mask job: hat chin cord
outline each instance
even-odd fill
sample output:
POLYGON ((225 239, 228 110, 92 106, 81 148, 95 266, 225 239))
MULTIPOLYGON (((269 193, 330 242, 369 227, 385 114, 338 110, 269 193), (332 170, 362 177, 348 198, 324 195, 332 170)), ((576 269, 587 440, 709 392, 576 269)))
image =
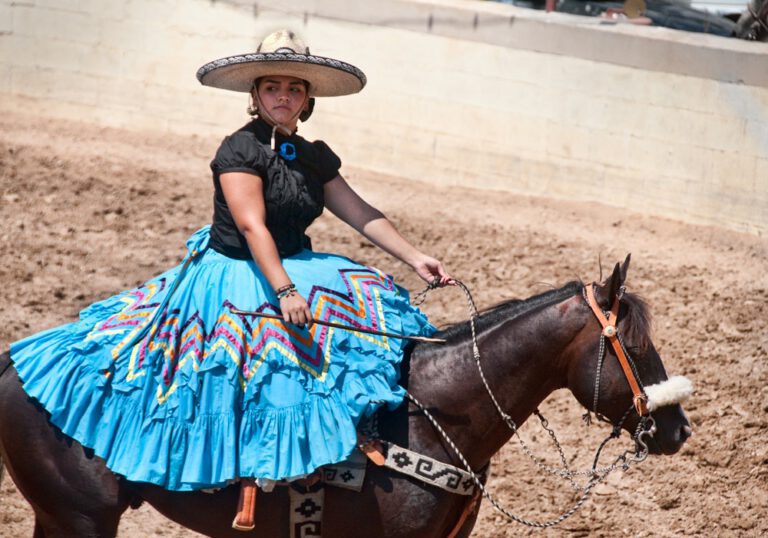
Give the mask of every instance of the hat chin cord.
MULTIPOLYGON (((290 136, 294 131, 285 125, 277 122, 261 103, 257 90, 254 88, 250 93, 249 99, 250 103, 249 110, 255 108, 258 115, 263 118, 266 122, 272 126, 272 132, 270 141, 270 145, 273 150, 277 150, 276 146, 275 137, 276 131, 286 136, 290 136)), ((290 123, 297 119, 301 114, 309 98, 307 93, 303 105, 299 109, 289 120, 290 123)))

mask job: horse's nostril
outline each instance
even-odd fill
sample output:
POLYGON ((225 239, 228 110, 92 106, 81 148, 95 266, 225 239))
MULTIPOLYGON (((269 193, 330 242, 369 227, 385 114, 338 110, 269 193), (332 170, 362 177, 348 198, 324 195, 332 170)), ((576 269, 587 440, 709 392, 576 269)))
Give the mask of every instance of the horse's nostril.
POLYGON ((683 425, 681 429, 682 437, 683 441, 689 438, 692 434, 692 430, 690 426, 686 425, 683 425))

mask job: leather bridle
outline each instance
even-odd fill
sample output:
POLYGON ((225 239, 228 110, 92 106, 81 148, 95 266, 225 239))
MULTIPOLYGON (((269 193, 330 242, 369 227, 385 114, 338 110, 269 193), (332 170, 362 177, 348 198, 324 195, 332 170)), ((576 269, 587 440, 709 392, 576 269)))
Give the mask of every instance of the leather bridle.
MULTIPOLYGON (((597 303, 594 292, 595 283, 585 285, 585 299, 602 327, 602 336, 608 339, 615 353, 627 381, 633 393, 632 403, 635 409, 641 417, 648 417, 650 413, 648 406, 648 397, 645 393, 620 339, 617 324, 620 301, 620 295, 615 297, 610 308, 610 312, 606 315, 597 303)), ((596 381, 595 395, 596 399, 599 385, 596 381)), ((597 414, 597 409, 592 410, 597 414)))

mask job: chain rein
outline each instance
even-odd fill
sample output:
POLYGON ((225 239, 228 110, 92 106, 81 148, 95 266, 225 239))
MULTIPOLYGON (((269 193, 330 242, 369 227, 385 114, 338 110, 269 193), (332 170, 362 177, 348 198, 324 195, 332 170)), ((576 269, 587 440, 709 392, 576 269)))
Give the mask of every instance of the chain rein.
MULTIPOLYGON (((582 491, 581 495, 571 507, 559 516, 547 522, 531 521, 510 512, 488 491, 478 475, 474 473, 466 458, 433 416, 410 392, 406 392, 406 397, 420 410, 451 448, 482 494, 496 510, 517 523, 536 528, 548 528, 558 525, 571 516, 585 503, 594 487, 607 478, 610 473, 618 469, 628 470, 631 465, 645 461, 649 451, 643 440, 643 436, 650 434, 650 428, 646 429, 646 421, 640 420, 633 436, 636 444, 636 450, 626 450, 616 458, 612 464, 601 468, 596 467, 603 449, 610 440, 619 437, 622 425, 634 408, 634 404, 630 406, 608 436, 603 440, 596 452, 591 469, 580 471, 572 471, 567 463, 567 459, 554 431, 538 409, 533 412, 537 417, 557 448, 563 468, 559 469, 548 466, 535 456, 519 434, 517 426, 512 418, 504 412, 494 395, 488 383, 481 365, 475 322, 478 312, 470 291, 462 281, 454 280, 455 284, 462 290, 466 298, 470 313, 470 325, 473 344, 473 355, 482 381, 499 415, 517 438, 523 450, 540 470, 569 481, 573 489, 582 491), (581 487, 573 478, 577 476, 586 476, 590 479, 581 487)), ((600 352, 594 399, 595 416, 602 417, 596 413, 599 388, 599 374, 605 354, 605 337, 600 336, 600 352)), ((423 290, 415 295, 412 304, 421 306, 429 292, 439 287, 436 279, 423 290)))

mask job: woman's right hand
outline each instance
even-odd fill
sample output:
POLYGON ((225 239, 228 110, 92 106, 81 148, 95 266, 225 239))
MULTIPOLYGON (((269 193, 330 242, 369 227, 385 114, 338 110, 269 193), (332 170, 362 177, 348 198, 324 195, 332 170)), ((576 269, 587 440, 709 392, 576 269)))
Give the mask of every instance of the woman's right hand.
POLYGON ((432 257, 419 252, 411 264, 417 274, 426 282, 431 285, 437 279, 439 286, 454 285, 455 281, 445 269, 440 261, 432 257))
POLYGON ((312 316, 311 311, 307 302, 297 291, 280 299, 280 308, 285 322, 294 324, 300 326, 311 325, 312 321, 312 316))

